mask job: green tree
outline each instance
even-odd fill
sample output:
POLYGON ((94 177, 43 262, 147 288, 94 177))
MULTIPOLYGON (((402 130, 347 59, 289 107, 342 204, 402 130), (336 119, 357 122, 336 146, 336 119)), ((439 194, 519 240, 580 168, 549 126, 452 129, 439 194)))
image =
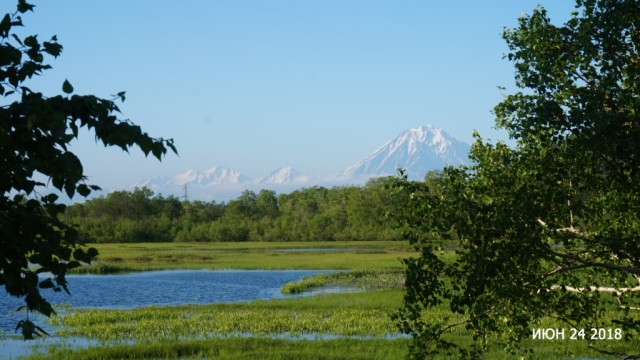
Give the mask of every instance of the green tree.
MULTIPOLYGON (((65 80, 61 87, 64 95, 46 96, 26 86, 29 79, 50 68, 44 61, 47 56, 57 57, 62 53, 62 47, 54 36, 48 41, 41 42, 36 35, 21 37, 14 30, 23 25, 21 16, 35 7, 23 0, 18 0, 16 12, 6 14, 0 21, 0 94, 5 100, 0 109, 0 170, 3 175, 0 180, 0 283, 10 295, 25 299, 27 313, 36 311, 48 316, 54 312, 51 306, 41 294, 41 290, 68 291, 65 276, 67 270, 91 261, 98 254, 95 249, 81 247, 75 230, 57 219, 66 206, 59 203, 57 194, 42 195, 45 184, 37 180, 42 174, 57 189, 72 197, 77 193, 85 197, 98 186, 87 184, 80 159, 68 149, 69 144, 78 137, 79 130, 84 127, 94 132, 97 139, 107 146, 115 146, 127 151, 136 144, 146 155, 150 154, 159 159, 170 149, 176 152, 172 140, 154 139, 130 122, 117 117, 119 110, 116 102, 125 100, 123 91, 110 99, 102 99, 92 95, 77 95, 69 82, 65 80), (38 274, 52 273, 52 278, 42 279, 38 274)), ((25 338, 30 339, 44 331, 27 318, 17 324, 25 338)))
POLYGON ((558 327, 619 329, 620 339, 607 342, 582 341, 578 343, 602 353, 639 358, 640 353, 627 354, 640 336, 640 245, 640 3, 628 0, 577 0, 576 10, 562 26, 553 25, 542 7, 519 19, 519 25, 503 33, 510 50, 506 57, 515 64, 517 92, 507 96, 495 109, 497 126, 509 131, 515 147, 484 142, 478 135, 471 151, 472 167, 446 168, 434 191, 424 184, 399 179, 395 187, 411 199, 398 219, 409 228, 407 235, 419 252, 419 257, 404 260, 407 267, 407 289, 403 308, 396 314, 401 328, 414 337, 411 356, 418 358, 440 352, 468 358, 479 356, 489 343, 504 343, 514 353, 542 321, 553 319, 558 327), (438 241, 452 228, 461 241, 456 261, 448 263, 438 256, 438 241), (476 341, 472 347, 460 345, 449 334, 460 326, 472 332, 476 341), (451 316, 439 321, 424 316, 429 309, 443 306, 450 308, 451 316))
POLYGON ((270 219, 274 219, 279 216, 279 212, 277 200, 277 197, 274 191, 270 190, 266 190, 262 189, 257 195, 255 204, 256 210, 260 217, 265 217, 270 219))
POLYGON ((235 199, 230 201, 227 205, 227 210, 226 215, 230 217, 244 218, 249 219, 253 218, 258 215, 256 205, 257 197, 256 193, 250 190, 245 190, 235 199))

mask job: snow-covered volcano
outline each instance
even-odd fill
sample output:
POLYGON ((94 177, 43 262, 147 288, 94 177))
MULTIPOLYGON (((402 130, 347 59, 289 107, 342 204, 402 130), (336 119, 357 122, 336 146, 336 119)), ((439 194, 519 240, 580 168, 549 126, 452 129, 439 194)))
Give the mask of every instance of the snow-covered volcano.
POLYGON ((237 184, 251 182, 250 178, 235 170, 224 166, 215 166, 203 172, 195 170, 189 170, 173 177, 173 183, 180 185, 188 184, 209 185, 237 184))
POLYGON ((270 189, 278 191, 291 191, 308 184, 312 178, 291 167, 279 167, 263 177, 254 179, 247 176, 234 169, 222 166, 215 166, 205 171, 189 170, 172 177, 160 177, 146 180, 136 184, 130 188, 141 187, 146 187, 158 194, 182 197, 186 196, 191 199, 210 201, 227 201, 236 197, 244 190, 258 191, 262 189, 270 189))
POLYGON ((396 175, 398 168, 406 170, 410 179, 421 180, 428 171, 442 168, 451 165, 462 165, 468 163, 468 154, 470 146, 452 137, 442 130, 431 125, 426 125, 405 131, 379 148, 362 160, 337 173, 336 178, 345 181, 356 181, 360 179, 365 179, 377 176, 396 175))
POLYGON ((272 184, 303 184, 308 183, 311 179, 311 177, 306 175, 295 169, 291 167, 278 167, 265 176, 256 180, 261 183, 272 184))
POLYGON ((268 189, 280 192, 289 192, 297 189, 316 185, 331 186, 349 184, 363 184, 370 178, 397 174, 397 168, 405 169, 410 179, 421 180, 428 171, 441 168, 448 165, 468 164, 469 145, 455 139, 442 130, 431 125, 427 125, 405 131, 379 148, 367 157, 332 176, 325 178, 319 178, 306 175, 291 167, 278 167, 263 177, 251 178, 233 169, 222 166, 215 166, 205 171, 189 170, 175 176, 150 179, 133 185, 139 187, 147 187, 155 192, 165 195, 184 196, 185 192, 190 199, 225 201, 235 198, 244 190, 260 191, 262 189, 268 189))

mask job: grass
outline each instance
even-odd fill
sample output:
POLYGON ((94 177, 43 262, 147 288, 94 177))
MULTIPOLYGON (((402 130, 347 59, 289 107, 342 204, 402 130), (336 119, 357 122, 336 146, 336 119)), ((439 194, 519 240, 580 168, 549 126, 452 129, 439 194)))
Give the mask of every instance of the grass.
POLYGON ((230 304, 193 305, 162 307, 150 307, 128 310, 77 310, 66 316, 53 318, 54 325, 65 325, 57 334, 65 336, 82 336, 101 341, 113 341, 123 338, 146 342, 158 338, 166 338, 171 339, 197 337, 213 337, 231 335, 278 335, 285 334, 295 336, 314 334, 325 334, 351 336, 377 336, 382 337, 397 331, 389 316, 400 302, 401 292, 397 290, 387 290, 360 294, 328 294, 323 296, 230 304))
MULTIPOLYGON (((106 244, 97 246, 101 254, 98 262, 84 271, 100 272, 135 271, 155 269, 335 269, 348 271, 320 275, 285 285, 283 292, 298 293, 312 288, 337 285, 367 290, 362 292, 329 294, 301 298, 253 301, 244 303, 150 307, 126 310, 110 310, 74 309, 52 319, 53 325, 61 325, 56 335, 69 338, 83 337, 100 342, 101 346, 84 349, 71 349, 63 344, 31 358, 98 359, 124 358, 309 359, 401 359, 407 355, 409 340, 398 336, 397 327, 390 317, 402 304, 403 266, 398 259, 416 255, 409 245, 397 242, 328 242, 324 243, 189 243, 155 244, 106 244), (321 249, 347 249, 342 252, 321 249)), ((526 358, 539 359, 598 358, 615 359, 586 349, 583 341, 527 339, 523 345, 535 348, 535 355, 521 354, 526 358)), ((452 315, 445 304, 428 311, 425 317, 436 322, 452 315)), ((486 355, 486 359, 510 359, 515 358, 493 344, 486 355)), ((470 345, 474 342, 471 334, 461 326, 449 336, 470 345)), ((546 321, 540 326, 545 328, 564 327, 555 321, 546 321)), ((454 259, 453 250, 442 254, 448 262, 454 259)), ((626 341, 630 351, 639 345, 626 341)), ((621 345, 614 341, 597 345, 621 345)))
POLYGON ((194 359, 213 358, 223 360, 285 359, 306 360, 339 359, 352 360, 387 359, 392 360, 404 358, 407 352, 406 340, 364 339, 338 339, 326 341, 309 341, 305 340, 297 341, 255 337, 251 338, 222 338, 202 340, 190 340, 178 342, 155 342, 137 346, 117 345, 101 348, 92 348, 79 350, 71 352, 63 348, 53 349, 47 354, 43 356, 31 356, 32 359, 46 359, 53 358, 74 360, 109 359, 134 359, 149 358, 153 359, 190 358, 194 359))
MULTIPOLYGON (((213 357, 223 359, 247 359, 251 358, 272 359, 400 359, 406 355, 409 339, 390 337, 397 329, 390 316, 401 303, 403 291, 398 289, 386 289, 359 293, 329 294, 319 296, 232 304, 218 304, 144 308, 129 310, 76 310, 65 316, 54 318, 57 325, 65 325, 58 333, 64 336, 82 336, 99 341, 102 345, 95 348, 70 350, 62 346, 52 349, 47 353, 33 358, 97 359, 114 358, 196 358, 213 357)), ((597 358, 615 359, 584 348, 584 342, 553 340, 542 341, 526 340, 524 345, 536 348, 535 354, 524 358, 540 359, 597 358)), ((515 358, 493 344, 486 356, 487 359, 510 359, 515 358)), ((427 316, 433 320, 440 320, 450 315, 448 308, 444 305, 430 310, 427 316)), ((473 341, 471 334, 461 328, 449 336, 470 345, 473 341)), ((548 322, 543 327, 559 327, 556 323, 548 322)), ((629 350, 634 350, 634 345, 629 343, 629 350)), ((443 355, 440 359, 448 359, 443 355)))
POLYGON ((98 259, 92 265, 76 269, 75 273, 105 273, 173 269, 265 269, 269 270, 288 269, 316 269, 349 270, 368 269, 372 267, 388 269, 402 269, 401 259, 414 254, 413 248, 403 242, 375 242, 355 241, 353 242, 261 242, 243 243, 146 243, 124 244, 93 244, 100 252, 98 259), (323 250, 306 251, 306 249, 329 249, 323 250), (332 251, 332 250, 349 249, 344 251, 332 251))
POLYGON ((300 281, 288 283, 283 286, 281 290, 282 294, 296 294, 322 287, 337 286, 348 289, 365 290, 396 288, 401 289, 404 285, 404 272, 401 270, 377 269, 369 269, 367 270, 357 270, 346 272, 342 272, 327 274, 321 274, 305 278, 300 281))

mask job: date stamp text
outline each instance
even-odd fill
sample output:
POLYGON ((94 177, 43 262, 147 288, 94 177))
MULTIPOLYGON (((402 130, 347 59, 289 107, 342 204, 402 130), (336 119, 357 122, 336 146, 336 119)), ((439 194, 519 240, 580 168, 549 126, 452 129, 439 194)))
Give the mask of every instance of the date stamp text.
POLYGON ((538 328, 532 330, 532 340, 592 340, 596 341, 611 340, 622 340, 623 336, 622 329, 618 328, 613 329, 611 328, 592 328, 588 329, 566 328, 538 328))

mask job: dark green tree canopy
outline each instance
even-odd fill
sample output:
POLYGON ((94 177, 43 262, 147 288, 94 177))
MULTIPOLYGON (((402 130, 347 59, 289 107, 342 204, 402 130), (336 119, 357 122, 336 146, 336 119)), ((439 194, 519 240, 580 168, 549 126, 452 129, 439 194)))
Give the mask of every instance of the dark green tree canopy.
MULTIPOLYGON (((81 262, 89 262, 98 254, 94 248, 85 249, 80 246, 76 231, 58 220, 58 215, 66 207, 58 202, 58 195, 49 192, 38 178, 44 176, 53 187, 72 197, 77 193, 85 197, 99 187, 87 183, 80 160, 68 148, 83 127, 93 131, 97 140, 108 146, 116 146, 127 152, 135 144, 145 153, 160 159, 169 150, 176 151, 173 141, 153 138, 129 121, 119 119, 117 101, 125 101, 125 92, 120 92, 111 99, 102 99, 92 95, 76 95, 70 81, 63 82, 61 89, 64 95, 47 96, 27 86, 28 80, 52 67, 45 62, 47 57, 59 57, 63 49, 54 35, 49 41, 40 41, 36 35, 21 37, 15 34, 15 28, 23 26, 22 15, 33 10, 34 6, 23 0, 19 0, 16 11, 5 15, 0 22, 0 95, 5 100, 0 108, 0 171, 3 175, 0 180, 0 283, 10 295, 25 299, 27 310, 49 315, 54 311, 51 306, 41 295, 41 289, 64 290, 68 292, 65 277, 67 270, 79 266, 81 262), (41 279, 38 274, 50 272, 54 278, 41 279)), ((42 331, 27 319, 19 324, 26 339, 42 331)))
POLYGON ((498 127, 508 130, 516 146, 486 143, 477 135, 471 151, 472 167, 445 169, 435 191, 424 184, 399 179, 396 188, 410 194, 411 200, 399 218, 411 230, 406 234, 419 251, 419 257, 407 260, 407 292, 404 306, 397 316, 403 330, 414 336, 413 356, 420 358, 433 353, 442 352, 469 357, 479 356, 490 343, 503 343, 515 354, 523 340, 530 339, 532 330, 547 321, 555 321, 556 327, 621 329, 621 338, 610 342, 582 341, 582 345, 602 353, 623 356, 640 356, 633 345, 640 336, 640 215, 640 2, 625 0, 578 0, 572 17, 562 26, 553 25, 542 7, 519 19, 519 26, 503 32, 510 51, 505 57, 514 63, 516 84, 521 90, 508 96, 494 108, 498 127), (455 262, 444 262, 435 249, 452 228, 461 241, 455 262), (459 326, 473 331, 477 341, 473 347, 459 345, 446 335, 459 326), (423 317, 425 309, 447 304, 452 314, 449 320, 437 321, 423 317))

